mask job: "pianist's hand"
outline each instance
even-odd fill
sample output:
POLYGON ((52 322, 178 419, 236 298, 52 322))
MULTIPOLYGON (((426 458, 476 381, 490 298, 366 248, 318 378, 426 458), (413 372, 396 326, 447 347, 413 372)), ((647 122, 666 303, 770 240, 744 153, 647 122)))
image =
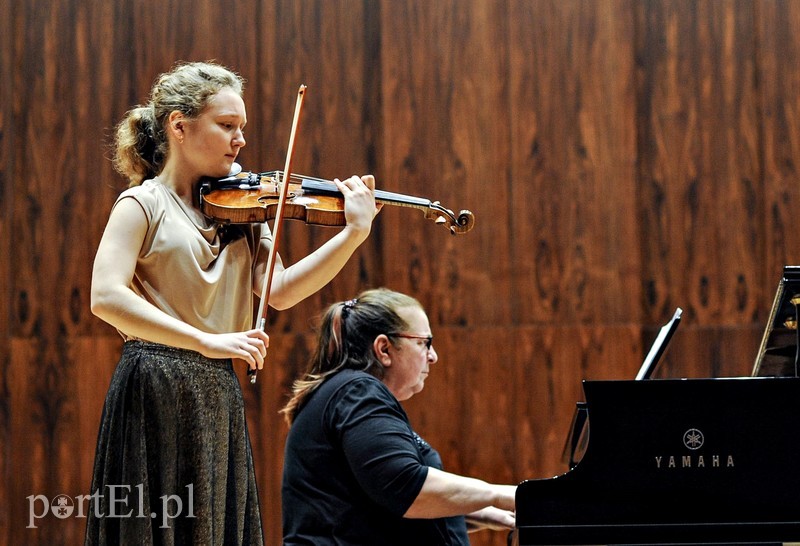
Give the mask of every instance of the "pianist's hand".
POLYGON ((485 529, 499 531, 513 529, 515 525, 515 513, 494 507, 488 507, 466 515, 466 520, 469 532, 472 532, 485 529))

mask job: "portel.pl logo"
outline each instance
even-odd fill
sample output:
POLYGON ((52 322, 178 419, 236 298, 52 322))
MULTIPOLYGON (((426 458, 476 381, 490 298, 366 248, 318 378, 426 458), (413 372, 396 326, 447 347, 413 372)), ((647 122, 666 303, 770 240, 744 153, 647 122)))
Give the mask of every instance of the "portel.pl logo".
POLYGON ((68 495, 60 494, 50 499, 46 496, 39 494, 27 496, 28 506, 28 528, 33 529, 37 528, 37 521, 51 514, 57 518, 64 519, 71 517, 86 518, 89 512, 88 507, 90 502, 96 518, 160 518, 160 528, 169 528, 171 520, 179 517, 194 518, 193 501, 193 484, 186 485, 186 507, 181 496, 167 494, 159 497, 161 505, 151 506, 159 511, 147 512, 144 507, 144 484, 138 484, 132 487, 128 485, 107 485, 102 491, 98 490, 90 495, 78 495, 73 498, 68 495), (105 505, 106 511, 102 511, 105 505))

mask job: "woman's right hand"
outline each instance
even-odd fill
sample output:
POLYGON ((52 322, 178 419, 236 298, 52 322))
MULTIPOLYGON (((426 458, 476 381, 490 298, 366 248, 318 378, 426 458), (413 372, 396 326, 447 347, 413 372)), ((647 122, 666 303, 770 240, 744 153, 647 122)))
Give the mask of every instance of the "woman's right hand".
POLYGON ((243 332, 239 332, 219 334, 206 334, 201 341, 202 348, 199 352, 210 358, 229 358, 242 360, 247 363, 248 368, 262 370, 264 364, 269 341, 269 337, 262 329, 256 328, 243 332))

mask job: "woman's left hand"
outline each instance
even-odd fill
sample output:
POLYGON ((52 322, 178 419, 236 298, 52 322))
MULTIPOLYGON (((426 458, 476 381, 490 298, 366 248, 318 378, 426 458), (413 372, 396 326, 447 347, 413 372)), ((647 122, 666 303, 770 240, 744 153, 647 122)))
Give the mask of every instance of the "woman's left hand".
POLYGON ((500 531, 513 529, 515 525, 515 513, 510 511, 504 510, 494 507, 487 507, 467 515, 465 518, 467 522, 469 532, 486 529, 500 531))
POLYGON ((345 219, 348 226, 357 230, 369 233, 372 221, 381 208, 381 204, 376 204, 374 192, 375 188, 375 180, 373 175, 352 176, 342 181, 336 178, 334 182, 345 199, 345 219))

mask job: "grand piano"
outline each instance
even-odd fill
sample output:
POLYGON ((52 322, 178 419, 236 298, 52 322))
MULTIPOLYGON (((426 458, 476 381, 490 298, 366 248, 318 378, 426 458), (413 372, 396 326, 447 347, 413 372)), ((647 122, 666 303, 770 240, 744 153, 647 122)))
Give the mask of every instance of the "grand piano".
POLYGON ((583 382, 585 402, 580 403, 567 444, 570 470, 551 478, 523 480, 516 493, 516 528, 509 536, 509 542, 520 545, 625 544, 767 544, 800 542, 800 428, 800 379, 797 375, 798 349, 797 308, 800 291, 800 267, 785 267, 751 377, 704 379, 659 379, 583 382))

